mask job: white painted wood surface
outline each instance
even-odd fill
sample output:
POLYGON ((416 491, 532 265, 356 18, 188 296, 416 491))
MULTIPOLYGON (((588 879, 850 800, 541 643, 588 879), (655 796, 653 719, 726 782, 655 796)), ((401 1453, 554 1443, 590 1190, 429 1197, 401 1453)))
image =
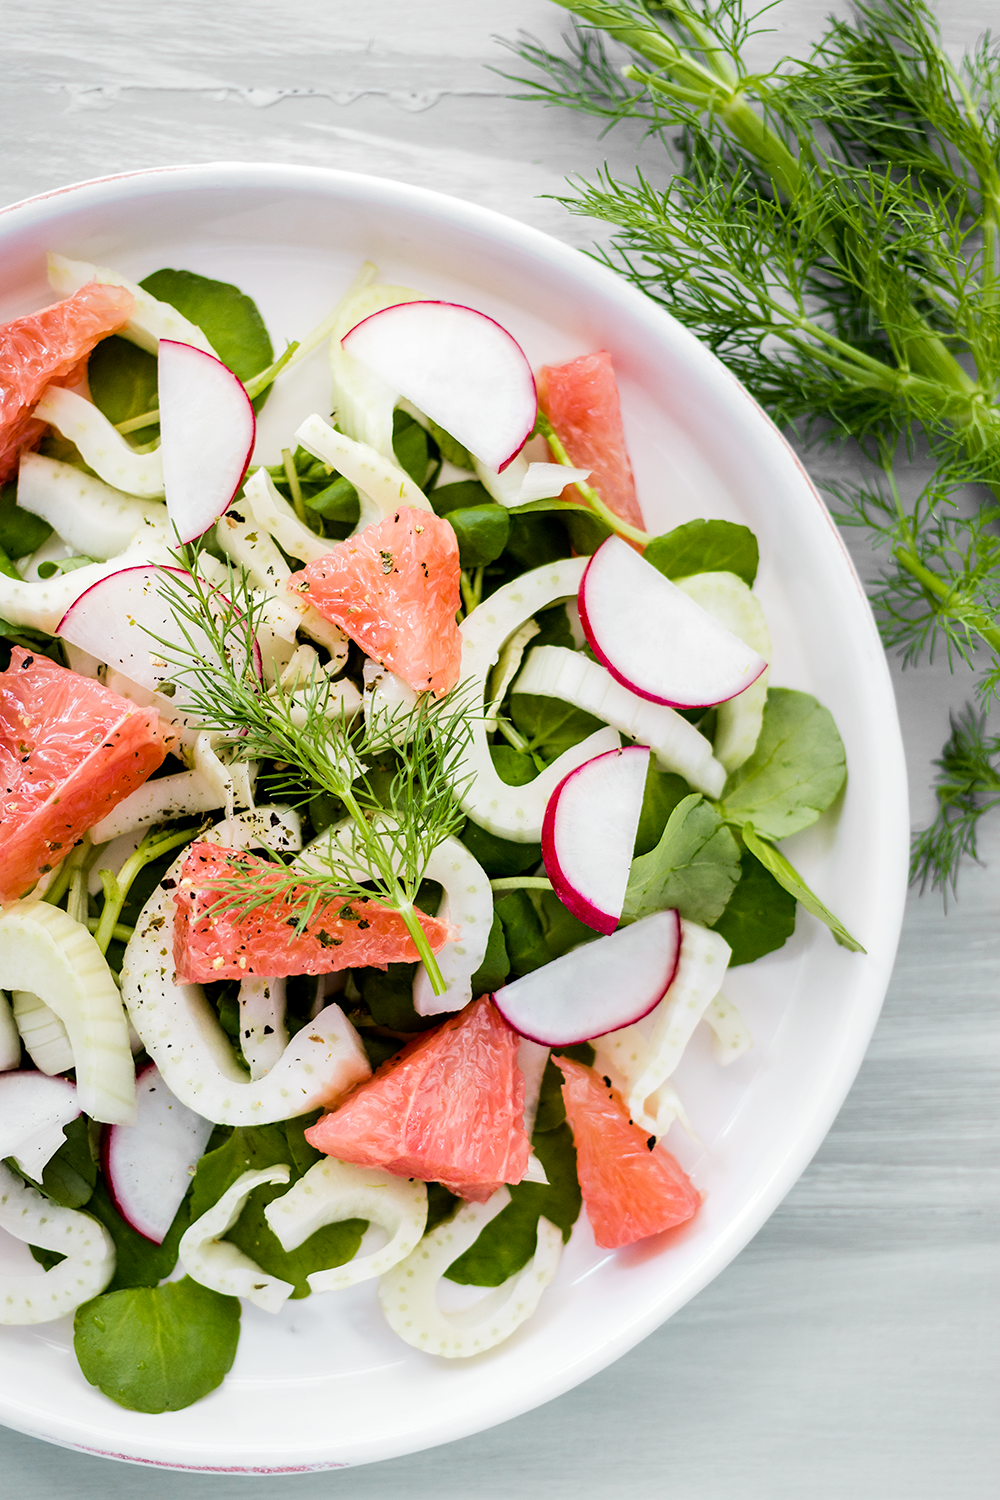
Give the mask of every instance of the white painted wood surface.
MULTIPOLYGON (((823 1148, 787 1200, 736 1263, 662 1329, 612 1368, 542 1410, 449 1447, 351 1472, 256 1481, 254 1494, 354 1497, 593 1497, 627 1493, 645 1500, 993 1500, 1000 1491, 997 1433, 998 1315, 997 1018, 1000 987, 999 823, 983 844, 984 866, 965 873, 959 905, 945 918, 938 897, 912 895, 899 959, 882 1020, 855 1087, 823 1148)), ((490 65, 506 65, 492 35, 525 29, 554 43, 568 18, 546 0, 284 0, 210 6, 203 0, 5 0, 0 201, 7 202, 67 182, 132 167, 225 159, 288 161, 380 173, 485 203, 583 246, 589 227, 539 195, 559 192, 565 176, 605 161, 623 173, 634 159, 635 139, 624 131, 599 142, 597 126, 571 114, 514 102, 490 65)), ((140 1488, 152 1500, 234 1496, 247 1482, 114 1466, 0 1430, 2 1493, 34 1500, 117 1500, 140 1488)), ((947 711, 970 695, 968 677, 950 678, 944 663, 896 675, 918 824, 929 816, 928 767, 947 732, 947 711)), ((828 0, 786 0, 770 15, 775 34, 758 42, 762 57, 801 50, 820 31, 828 0)), ((965 44, 997 19, 995 0, 941 0, 939 11, 949 44, 965 44)))

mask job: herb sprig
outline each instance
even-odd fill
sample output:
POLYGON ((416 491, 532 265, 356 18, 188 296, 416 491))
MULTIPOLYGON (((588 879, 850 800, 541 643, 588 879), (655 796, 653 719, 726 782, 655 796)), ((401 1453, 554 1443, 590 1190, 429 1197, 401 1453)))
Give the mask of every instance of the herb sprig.
MULTIPOLYGON (((612 249, 594 252, 668 310, 717 352, 780 423, 794 426, 806 442, 853 437, 884 472, 879 484, 833 488, 845 524, 863 527, 892 558, 873 588, 885 640, 913 661, 943 643, 951 658, 980 667, 978 689, 984 710, 1000 688, 1000 548, 997 531, 1000 465, 1000 44, 987 38, 958 64, 945 52, 934 17, 921 0, 880 0, 856 5, 853 21, 834 20, 809 57, 758 73, 745 60, 760 19, 736 0, 657 4, 636 0, 554 0, 579 16, 564 55, 523 39, 512 48, 533 72, 514 78, 523 97, 596 115, 610 126, 631 119, 664 148, 670 177, 665 188, 640 172, 625 182, 605 170, 560 201, 613 227, 612 249), (913 505, 903 503, 894 472, 919 446, 929 448, 936 475, 913 505)), ((947 885, 969 840, 920 837, 915 848, 917 875, 947 885)), ((993 802, 985 781, 964 814, 970 827, 993 802)))
MULTIPOLYGON (((196 548, 177 554, 178 571, 163 572, 161 586, 175 617, 181 644, 156 639, 184 696, 185 712, 202 728, 222 738, 232 758, 272 762, 289 798, 306 801, 320 792, 337 799, 349 820, 344 837, 311 851, 307 862, 280 874, 281 891, 300 905, 298 931, 328 902, 374 896, 399 913, 423 961, 436 994, 446 988, 414 905, 432 850, 462 826, 460 762, 471 733, 469 704, 459 689, 438 701, 424 693, 407 715, 373 714, 352 723, 342 713, 337 686, 321 668, 304 682, 266 687, 255 669, 256 633, 265 602, 231 566, 227 584, 220 589, 199 576, 196 548), (388 777, 369 762, 394 762, 388 777)), ((219 883, 219 908, 251 911, 275 898, 271 882, 264 891, 250 874, 234 868, 232 879, 219 883)))

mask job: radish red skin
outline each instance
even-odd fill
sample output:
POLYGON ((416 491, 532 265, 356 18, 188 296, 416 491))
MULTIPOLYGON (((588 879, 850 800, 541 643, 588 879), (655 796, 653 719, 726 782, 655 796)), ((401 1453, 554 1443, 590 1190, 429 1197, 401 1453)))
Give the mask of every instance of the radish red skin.
POLYGON ((587 588, 588 578, 604 547, 617 539, 611 537, 593 554, 586 568, 579 588, 578 603, 581 625, 589 645, 600 662, 620 684, 638 696, 674 709, 685 709, 713 706, 737 696, 753 683, 767 669, 768 663, 761 659, 759 667, 752 677, 740 682, 732 691, 717 697, 684 699, 659 695, 637 684, 635 680, 625 675, 603 649, 587 606, 587 588))
POLYGON ((159 366, 162 456, 168 514, 183 545, 202 535, 227 510, 238 492, 251 460, 256 439, 256 417, 251 399, 240 381, 226 365, 215 356, 178 340, 159 340, 159 366), (203 396, 211 402, 213 382, 222 392, 219 413, 223 420, 223 432, 215 434, 196 433, 192 442, 190 419, 175 426, 178 414, 172 409, 177 398, 171 383, 180 373, 188 385, 193 381, 206 387, 203 396), (204 454, 209 457, 209 472, 206 480, 204 454), (220 466, 218 457, 232 455, 220 466))
MULTIPOLYGON (((137 1125, 127 1126, 106 1125, 102 1128, 100 1147, 101 1170, 111 1198, 118 1213, 136 1232, 150 1243, 157 1245, 162 1243, 167 1231, 158 1238, 147 1230, 125 1198, 119 1192, 116 1186, 117 1174, 113 1160, 115 1133, 121 1130, 135 1130, 137 1125)), ((153 1061, 149 1061, 138 1073, 136 1078, 137 1094, 151 1073, 156 1073, 166 1091, 167 1087, 153 1061)), ((210 1127, 206 1127, 206 1133, 210 1133, 210 1127)), ((180 1106, 187 1113, 186 1107, 180 1106)))
MULTIPOLYGON (((642 756, 648 766, 650 752, 647 747, 627 746, 598 757, 568 773, 559 784, 548 801, 543 821, 541 842, 545 869, 562 904, 579 920, 605 936, 616 930, 621 913, 620 904, 617 912, 608 911, 594 904, 572 882, 559 857, 557 830, 560 797, 567 786, 600 762, 630 757, 642 756)), ((641 792, 635 812, 635 825, 637 826, 642 801, 641 792)), ((634 827, 630 839, 634 843, 634 827)))

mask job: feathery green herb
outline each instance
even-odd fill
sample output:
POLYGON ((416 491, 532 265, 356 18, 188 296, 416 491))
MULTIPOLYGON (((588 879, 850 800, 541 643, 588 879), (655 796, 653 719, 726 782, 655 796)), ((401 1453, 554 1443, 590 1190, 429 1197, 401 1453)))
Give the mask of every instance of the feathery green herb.
MULTIPOLYGON (((579 17, 562 55, 524 38, 512 48, 533 72, 516 78, 523 98, 580 110, 613 125, 630 119, 665 150, 666 186, 641 173, 623 182, 606 169, 562 200, 569 209, 612 226, 612 249, 597 253, 710 345, 781 424, 793 426, 804 441, 855 438, 884 473, 878 484, 833 488, 844 524, 864 527, 890 557, 872 592, 886 642, 913 660, 943 644, 950 658, 977 666, 982 707, 1000 690, 1000 540, 997 535, 1000 459, 1000 46, 987 36, 958 63, 951 59, 923 0, 884 0, 856 6, 853 20, 834 19, 809 56, 757 73, 746 62, 747 44, 764 25, 737 0, 658 4, 632 0, 554 0, 579 17), (902 502, 894 471, 919 445, 929 446, 936 476, 912 505, 902 502)), ((919 836, 918 875, 951 884, 967 841, 919 836)), ((985 782, 962 818, 975 821, 992 802, 985 782)))

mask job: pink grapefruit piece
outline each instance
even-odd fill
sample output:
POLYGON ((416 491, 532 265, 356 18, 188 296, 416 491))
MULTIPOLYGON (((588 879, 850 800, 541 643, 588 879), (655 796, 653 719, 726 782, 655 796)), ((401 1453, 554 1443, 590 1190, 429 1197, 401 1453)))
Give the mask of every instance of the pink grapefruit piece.
POLYGON ((440 698, 456 684, 460 672, 462 640, 455 618, 460 605, 460 563, 456 534, 448 522, 429 512, 403 507, 381 522, 344 541, 291 577, 287 588, 302 595, 327 618, 335 622, 372 659, 400 676, 416 691, 431 691, 440 698))
MULTIPOLYGON (((324 974, 350 967, 386 967, 389 962, 415 962, 420 956, 400 914, 372 898, 336 899, 318 908, 301 933, 295 930, 311 888, 305 885, 279 891, 283 873, 274 863, 259 856, 204 840, 191 844, 175 893, 174 962, 179 983, 201 983, 258 976, 278 977, 294 974, 324 974), (273 889, 275 899, 248 912, 232 907, 207 915, 224 896, 224 884, 236 877, 257 892, 273 889)), ((433 951, 437 951, 454 935, 448 924, 418 912, 418 917, 433 951)))
MULTIPOLYGON (((562 366, 544 366, 539 376, 539 403, 562 442, 574 467, 590 470, 590 485, 617 516, 641 530, 644 524, 625 441, 618 390, 610 355, 603 350, 576 358, 562 366)), ((570 488, 563 492, 563 499, 580 501, 577 490, 570 488)))
POLYGON ((46 657, 14 647, 9 668, 0 677, 0 900, 13 900, 26 894, 42 876, 59 863, 84 833, 141 785, 164 760, 166 749, 156 710, 140 708, 95 681, 56 665, 46 657))
POLYGON ((31 410, 47 385, 74 384, 83 373, 81 366, 98 341, 122 327, 130 319, 134 298, 127 288, 90 282, 68 298, 0 327, 0 482, 7 480, 15 470, 20 452, 37 444, 46 425, 32 416, 31 410))
POLYGON ((618 1092, 592 1069, 560 1055, 553 1059, 564 1074, 562 1093, 577 1152, 577 1171, 584 1203, 598 1246, 610 1249, 625 1246, 689 1220, 700 1205, 700 1195, 673 1156, 656 1146, 656 1140, 631 1122, 618 1092))
POLYGON ((485 996, 434 1030, 425 1033, 385 1063, 342 1104, 306 1132, 306 1139, 317 1149, 340 1160, 362 1166, 378 1167, 395 1175, 439 1182, 464 1199, 485 1203, 502 1184, 520 1182, 527 1168, 530 1146, 524 1127, 524 1079, 516 1063, 520 1039, 485 996))

